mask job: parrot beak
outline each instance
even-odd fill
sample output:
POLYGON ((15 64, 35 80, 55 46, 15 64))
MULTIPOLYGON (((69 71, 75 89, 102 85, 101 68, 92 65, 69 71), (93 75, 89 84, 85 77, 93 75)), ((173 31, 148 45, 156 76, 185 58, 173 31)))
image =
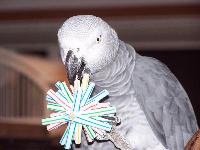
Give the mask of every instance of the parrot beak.
POLYGON ((85 63, 84 58, 80 58, 76 57, 74 53, 72 52, 74 51, 69 50, 66 57, 65 62, 65 68, 66 68, 69 81, 69 82, 72 86, 74 83, 75 78, 78 77, 78 79, 81 79, 82 77, 83 71, 86 70, 87 70, 88 73, 88 69, 85 69, 85 63))

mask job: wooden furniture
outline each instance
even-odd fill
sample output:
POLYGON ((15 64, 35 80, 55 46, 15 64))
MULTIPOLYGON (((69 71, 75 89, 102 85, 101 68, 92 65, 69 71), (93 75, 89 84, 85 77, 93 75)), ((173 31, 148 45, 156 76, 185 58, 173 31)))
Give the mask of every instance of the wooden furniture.
POLYGON ((198 131, 197 131, 188 143, 185 148, 185 150, 200 150, 200 130, 198 131))
POLYGON ((59 80, 63 81, 66 80, 66 75, 64 67, 61 62, 48 60, 41 58, 22 55, 4 49, 0 49, 0 138, 45 138, 50 137, 45 127, 41 125, 41 118, 48 116, 48 112, 46 108, 45 96, 47 91, 50 87, 54 87, 54 83, 59 80))

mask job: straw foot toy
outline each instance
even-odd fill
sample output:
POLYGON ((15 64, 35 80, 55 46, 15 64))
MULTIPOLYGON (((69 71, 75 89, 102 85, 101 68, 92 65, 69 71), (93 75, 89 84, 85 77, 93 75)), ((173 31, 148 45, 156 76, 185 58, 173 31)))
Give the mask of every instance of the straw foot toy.
MULTIPOLYGON (((70 149, 73 140, 77 144, 81 144, 81 135, 83 130, 88 141, 88 142, 92 142, 96 139, 101 140, 111 139, 113 141, 114 136, 113 135, 114 127, 112 130, 113 123, 118 123, 119 121, 115 115, 117 109, 113 106, 111 106, 109 102, 101 103, 99 102, 109 94, 107 90, 104 90, 92 97, 91 96, 92 92, 94 88, 95 84, 91 82, 88 85, 89 77, 88 73, 83 75, 82 84, 80 84, 80 80, 76 79, 74 82, 74 87, 70 86, 73 92, 71 93, 67 86, 65 82, 57 82, 55 86, 59 89, 56 92, 51 89, 47 92, 46 100, 48 101, 47 108, 54 111, 54 113, 51 113, 49 118, 42 119, 42 124, 47 126, 47 130, 50 131, 59 127, 62 125, 68 125, 60 141, 60 144, 65 146, 65 149, 70 149), (112 134, 107 135, 110 131, 112 134)), ((121 146, 118 143, 117 146, 121 146)))

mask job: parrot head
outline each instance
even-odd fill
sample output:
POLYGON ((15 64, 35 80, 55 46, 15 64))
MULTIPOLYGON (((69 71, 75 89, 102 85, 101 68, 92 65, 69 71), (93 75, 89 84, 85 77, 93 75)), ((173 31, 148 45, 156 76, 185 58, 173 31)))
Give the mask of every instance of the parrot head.
POLYGON ((71 84, 76 76, 77 75, 81 76, 83 72, 88 72, 86 73, 92 74, 99 71, 111 62, 115 57, 117 53, 119 45, 119 40, 117 35, 115 31, 104 21, 100 18, 95 16, 89 15, 81 15, 68 18, 61 27, 58 32, 58 39, 62 61, 67 69, 68 77, 71 84))

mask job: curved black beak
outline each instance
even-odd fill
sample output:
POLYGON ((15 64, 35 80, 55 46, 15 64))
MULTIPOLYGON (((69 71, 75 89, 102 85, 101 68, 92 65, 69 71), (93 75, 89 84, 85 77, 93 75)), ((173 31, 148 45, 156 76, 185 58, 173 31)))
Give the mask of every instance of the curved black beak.
POLYGON ((85 63, 84 58, 78 58, 74 55, 73 51, 69 50, 66 57, 65 62, 65 67, 67 71, 69 83, 72 85, 74 84, 74 81, 77 76, 80 80, 82 77, 83 72, 85 69, 85 63))

